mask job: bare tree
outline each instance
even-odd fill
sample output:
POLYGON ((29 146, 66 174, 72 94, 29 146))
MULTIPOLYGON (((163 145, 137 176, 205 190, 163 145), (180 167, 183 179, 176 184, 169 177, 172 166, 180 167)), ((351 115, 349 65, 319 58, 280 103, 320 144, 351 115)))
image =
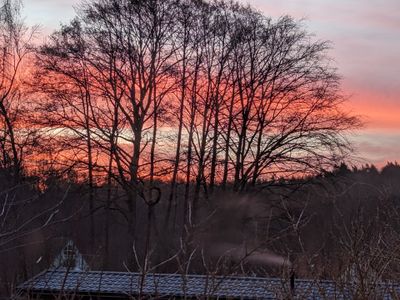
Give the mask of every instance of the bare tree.
POLYGON ((29 68, 27 60, 33 50, 31 43, 35 33, 35 28, 31 29, 26 27, 20 16, 21 3, 17 1, 6 0, 1 2, 0 13, 0 41, 1 51, 0 58, 1 62, 0 71, 0 119, 1 125, 0 142, 0 146, 2 154, 0 162, 2 168, 8 168, 12 173, 15 183, 19 182, 22 170, 24 155, 30 151, 23 148, 31 143, 35 135, 32 127, 30 127, 26 112, 29 107, 26 95, 27 87, 23 80, 27 78, 27 73, 23 70, 29 68))
MULTIPOLYGON (((113 181, 125 191, 124 202, 111 202, 111 187, 105 205, 106 211, 117 210, 125 217, 133 243, 138 237, 137 224, 146 222, 145 213, 151 211, 152 217, 147 219, 156 225, 156 213, 146 205, 146 198, 151 199, 159 181, 168 181, 167 202, 163 215, 164 225, 181 224, 180 232, 188 232, 201 223, 201 208, 213 206, 210 196, 221 186, 225 189, 230 185, 236 193, 259 187, 258 182, 267 182, 274 176, 303 176, 316 173, 331 166, 348 154, 350 146, 343 133, 359 125, 359 119, 345 113, 341 105, 344 100, 340 91, 340 79, 327 54, 329 43, 316 41, 303 29, 301 24, 288 17, 273 20, 250 8, 236 3, 220 1, 203 2, 199 1, 152 0, 140 1, 95 0, 81 5, 75 19, 55 33, 38 55, 43 91, 47 95, 45 107, 47 125, 52 127, 51 133, 70 146, 61 150, 67 157, 70 150, 73 154, 70 165, 77 170, 77 165, 83 166, 92 192, 97 173, 110 188, 113 181), (179 194, 181 181, 185 183, 183 195, 179 194)), ((89 193, 90 212, 99 207, 93 204, 94 195, 89 193)), ((160 195, 160 207, 164 205, 160 195)))

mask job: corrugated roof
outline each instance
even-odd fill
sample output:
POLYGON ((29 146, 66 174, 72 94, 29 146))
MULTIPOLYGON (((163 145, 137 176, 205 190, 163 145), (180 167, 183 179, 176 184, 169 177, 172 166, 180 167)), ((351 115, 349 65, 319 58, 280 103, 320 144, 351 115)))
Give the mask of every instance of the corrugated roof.
MULTIPOLYGON (((202 275, 158 274, 147 274, 141 284, 143 278, 139 273, 117 272, 83 271, 47 270, 19 286, 19 291, 27 291, 35 293, 56 293, 127 295, 151 295, 160 297, 164 296, 211 297, 246 299, 278 299, 287 296, 290 291, 288 282, 277 278, 208 276, 202 275)), ((352 298, 350 292, 341 290, 331 281, 295 280, 295 287, 296 298, 307 299, 347 299, 352 298)), ((383 292, 383 299, 392 299, 389 289, 383 292)), ((391 284, 390 290, 400 295, 400 288, 391 284)))

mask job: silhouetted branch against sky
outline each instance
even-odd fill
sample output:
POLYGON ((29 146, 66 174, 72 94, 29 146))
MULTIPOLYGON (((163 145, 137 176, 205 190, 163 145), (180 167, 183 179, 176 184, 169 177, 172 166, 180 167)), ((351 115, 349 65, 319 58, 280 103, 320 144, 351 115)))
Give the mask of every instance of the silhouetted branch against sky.
MULTIPOLYGON (((335 60, 340 73, 343 77, 343 88, 346 94, 352 97, 347 106, 357 114, 364 115, 367 127, 352 139, 361 158, 381 165, 388 161, 399 159, 400 137, 400 107, 399 103, 400 83, 398 54, 400 50, 400 40, 395 37, 400 35, 400 15, 396 12, 400 11, 400 2, 396 0, 372 1, 355 0, 350 2, 345 0, 335 1, 304 0, 300 1, 292 0, 281 1, 273 0, 250 0, 241 2, 250 4, 267 15, 275 18, 287 14, 297 19, 301 19, 310 32, 316 33, 315 39, 331 40, 334 46, 329 55, 335 60), (379 147, 379 153, 373 150, 379 147)), ((78 6, 79 0, 31 0, 24 3, 24 13, 29 24, 43 24, 43 34, 51 33, 59 24, 68 22, 74 15, 74 7, 78 6)))

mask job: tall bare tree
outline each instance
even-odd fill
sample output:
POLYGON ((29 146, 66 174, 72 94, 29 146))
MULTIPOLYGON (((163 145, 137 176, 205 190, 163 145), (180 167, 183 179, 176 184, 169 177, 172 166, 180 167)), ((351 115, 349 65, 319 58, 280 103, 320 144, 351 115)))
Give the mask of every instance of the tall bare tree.
MULTIPOLYGON (((256 188, 259 182, 267 181, 276 175, 289 176, 302 176, 320 171, 346 156, 351 147, 342 133, 359 125, 358 119, 346 114, 341 105, 340 80, 327 55, 328 43, 313 40, 300 24, 289 17, 273 20, 250 8, 236 3, 220 1, 169 0, 165 1, 152 0, 140 1, 94 0, 81 6, 77 17, 53 37, 40 53, 40 68, 46 71, 49 80, 45 82, 54 86, 47 103, 56 110, 48 112, 58 119, 57 111, 63 115, 68 133, 62 137, 70 139, 73 135, 83 150, 90 184, 95 173, 107 178, 108 185, 116 181, 125 192, 125 203, 113 203, 113 208, 121 212, 127 221, 130 234, 135 241, 137 223, 144 220, 144 210, 151 209, 141 202, 141 198, 149 203, 158 180, 169 181, 164 218, 166 224, 175 224, 177 215, 181 216, 182 229, 195 228, 200 221, 199 212, 202 205, 212 205, 208 198, 220 185, 225 189, 231 185, 236 193, 256 188), (179 194, 181 178, 185 183, 183 195, 179 194)), ((155 223, 156 214, 154 209, 150 221, 155 223)), ((108 199, 107 210, 112 208, 108 199)))
POLYGON ((27 85, 23 83, 28 74, 26 71, 30 67, 27 60, 33 49, 31 44, 35 33, 35 29, 31 29, 25 26, 20 16, 21 5, 20 1, 3 0, 0 5, 0 45, 1 49, 0 58, 0 121, 1 126, 0 141, 0 145, 2 154, 0 161, 2 167, 10 170, 16 183, 19 182, 21 176, 24 156, 28 151, 24 147, 30 143, 34 134, 30 127, 27 115, 23 115, 28 107, 26 96, 27 85))

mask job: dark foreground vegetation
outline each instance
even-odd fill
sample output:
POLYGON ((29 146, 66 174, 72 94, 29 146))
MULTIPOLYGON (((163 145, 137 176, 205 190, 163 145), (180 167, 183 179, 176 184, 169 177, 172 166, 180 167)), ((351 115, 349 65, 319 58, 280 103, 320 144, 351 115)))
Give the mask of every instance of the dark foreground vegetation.
MULTIPOLYGON (((349 170, 345 164, 338 167, 332 172, 302 180, 282 180, 263 182, 263 189, 251 190, 240 194, 224 191, 217 185, 215 193, 201 208, 201 223, 189 234, 179 221, 173 226, 166 226, 165 219, 168 202, 162 201, 150 211, 147 205, 138 206, 141 211, 137 226, 142 229, 133 249, 130 244, 130 235, 124 215, 118 208, 125 205, 126 197, 119 186, 100 186, 95 189, 96 206, 91 209, 87 200, 89 191, 87 185, 59 178, 55 174, 47 179, 50 188, 43 192, 34 187, 38 179, 28 178, 18 188, 11 183, 6 172, 2 171, 2 201, 8 198, 2 217, 2 223, 0 263, 2 295, 11 295, 16 284, 49 267, 60 250, 68 240, 73 239, 93 270, 138 271, 158 272, 273 276, 288 278, 293 270, 298 278, 331 279, 339 283, 356 281, 361 292, 372 294, 367 285, 384 280, 396 280, 398 276, 398 260, 400 229, 398 211, 400 202, 400 165, 388 164, 379 172, 372 166, 349 170), (91 216, 95 224, 95 240, 93 244, 89 240, 91 216), (108 210, 105 205, 111 189, 112 204, 108 210), (138 257, 132 260, 134 251, 138 257)), ((162 191, 168 191, 169 184, 159 183, 162 191)), ((184 192, 184 185, 178 185, 178 193, 184 192)))
POLYGON ((346 136, 361 125, 359 118, 349 114, 344 109, 339 76, 328 55, 329 43, 316 39, 304 29, 301 23, 289 17, 271 19, 249 7, 232 2, 217 1, 173 0, 94 0, 83 3, 70 23, 62 26, 42 43, 38 43, 36 31, 23 25, 19 1, 3 0, 1 5, 0 126, 0 266, 1 294, 10 295, 18 283, 50 265, 55 255, 69 238, 78 245, 92 269, 194 273, 253 274, 285 277, 294 272, 301 277, 365 281, 396 278, 398 235, 397 213, 399 165, 389 164, 380 173, 373 167, 349 170, 345 165, 335 166, 342 161, 348 161, 351 148, 346 136))

